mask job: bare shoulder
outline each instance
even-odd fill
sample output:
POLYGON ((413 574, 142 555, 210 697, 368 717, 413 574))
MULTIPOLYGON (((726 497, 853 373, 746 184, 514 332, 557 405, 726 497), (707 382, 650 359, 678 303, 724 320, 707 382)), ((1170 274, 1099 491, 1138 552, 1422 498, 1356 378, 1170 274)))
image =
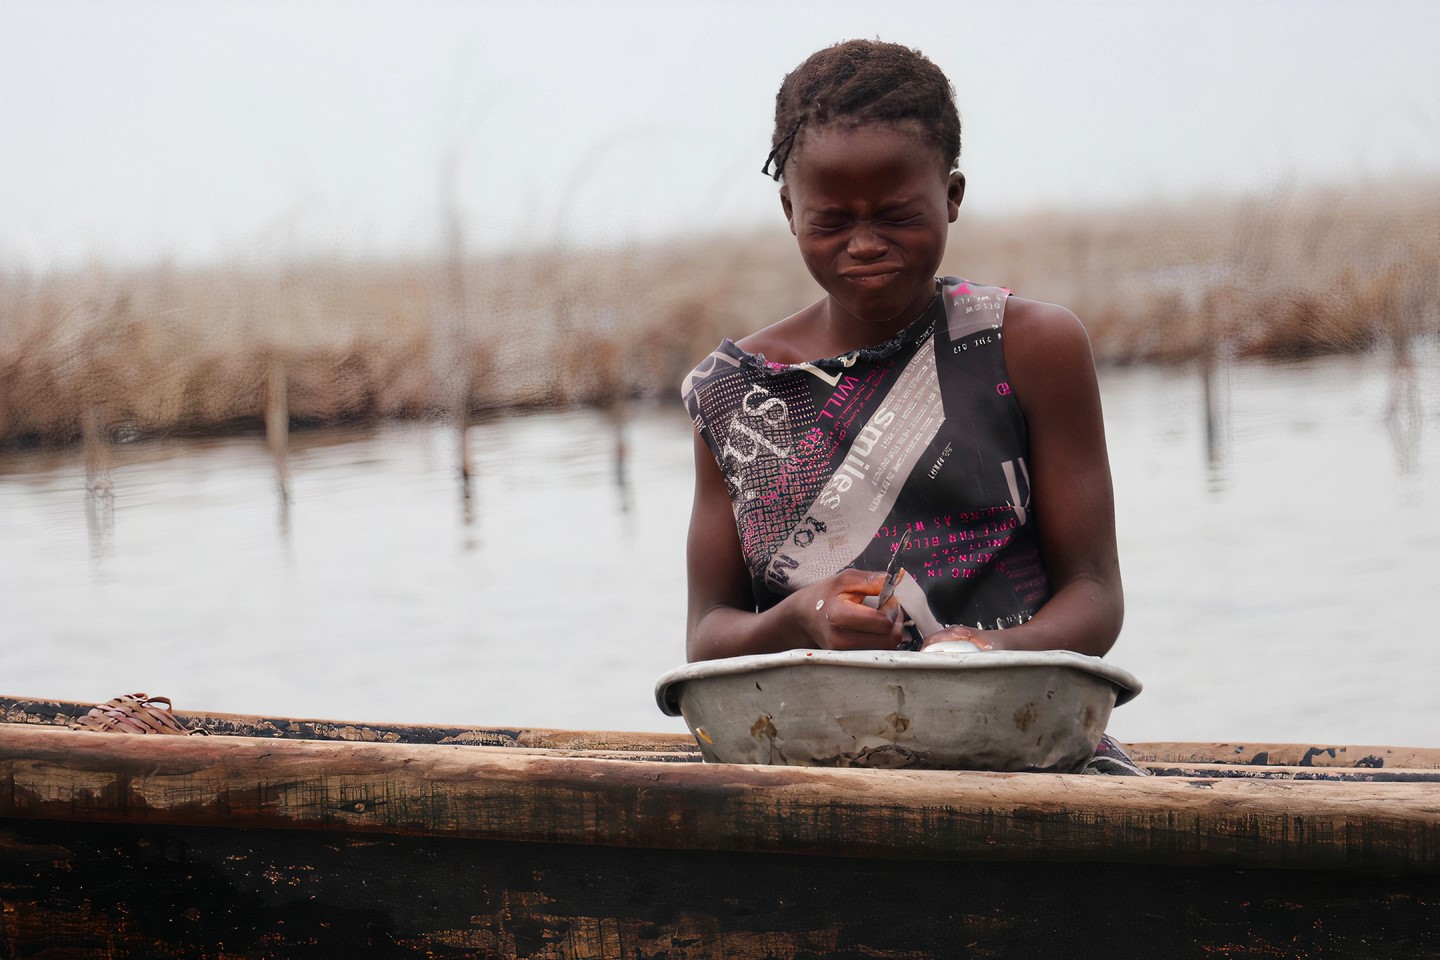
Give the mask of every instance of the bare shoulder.
POLYGON ((1023 407, 1027 401, 1078 390, 1090 393, 1096 378, 1094 361, 1089 338, 1079 318, 1069 309, 1055 304, 1013 297, 1007 302, 1003 330, 1004 355, 1009 379, 1023 407))
POLYGON ((1072 311, 1060 305, 1016 297, 1010 297, 1005 307, 1004 336, 1007 364, 1012 358, 1012 349, 1018 358, 1028 357, 1032 353, 1048 354, 1054 351, 1067 352, 1081 348, 1088 358, 1090 351, 1089 338, 1081 321, 1072 311))
POLYGON ((764 355, 767 360, 783 363, 801 363, 823 355, 817 352, 813 353, 816 323, 822 301, 811 305, 792 315, 743 338, 736 345, 748 353, 764 355))

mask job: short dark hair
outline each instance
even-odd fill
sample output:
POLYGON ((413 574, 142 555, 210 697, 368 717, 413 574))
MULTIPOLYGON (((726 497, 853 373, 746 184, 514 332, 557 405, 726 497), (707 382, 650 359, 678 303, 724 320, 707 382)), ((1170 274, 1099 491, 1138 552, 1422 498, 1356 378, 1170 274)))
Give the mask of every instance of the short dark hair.
POLYGON ((952 85, 939 67, 917 50, 899 44, 857 39, 836 44, 816 52, 785 77, 777 94, 772 150, 762 171, 780 180, 802 127, 835 123, 912 122, 932 141, 953 170, 958 163, 961 146, 961 126, 952 85))

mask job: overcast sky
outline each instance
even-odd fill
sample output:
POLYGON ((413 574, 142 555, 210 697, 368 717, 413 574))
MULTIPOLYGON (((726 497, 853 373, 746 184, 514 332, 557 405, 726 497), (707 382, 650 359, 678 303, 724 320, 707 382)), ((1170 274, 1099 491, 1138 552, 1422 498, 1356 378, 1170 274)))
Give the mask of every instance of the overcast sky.
POLYGON ((0 0, 0 267, 48 268, 86 262, 208 261, 306 254, 392 255, 436 249, 446 163, 455 162, 454 195, 475 249, 566 243, 625 242, 780 220, 774 186, 758 172, 768 148, 774 92, 784 74, 815 48, 864 35, 917 46, 940 64, 956 84, 964 125, 968 210, 988 213, 1175 200, 1269 189, 1280 182, 1331 182, 1440 171, 1440 5, 1428 2, 968 3, 796 2, 363 2, 102 2, 0 0))

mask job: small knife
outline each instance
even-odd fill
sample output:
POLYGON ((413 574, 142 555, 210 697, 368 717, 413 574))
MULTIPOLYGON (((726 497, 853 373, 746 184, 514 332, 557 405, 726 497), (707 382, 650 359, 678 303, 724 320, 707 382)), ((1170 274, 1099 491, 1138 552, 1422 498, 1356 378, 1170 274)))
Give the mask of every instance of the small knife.
POLYGON ((901 534, 896 543, 894 553, 886 568, 886 577, 880 593, 877 599, 877 608, 884 605, 893 594, 901 570, 899 562, 901 548, 908 537, 912 536, 913 530, 907 530, 901 534))

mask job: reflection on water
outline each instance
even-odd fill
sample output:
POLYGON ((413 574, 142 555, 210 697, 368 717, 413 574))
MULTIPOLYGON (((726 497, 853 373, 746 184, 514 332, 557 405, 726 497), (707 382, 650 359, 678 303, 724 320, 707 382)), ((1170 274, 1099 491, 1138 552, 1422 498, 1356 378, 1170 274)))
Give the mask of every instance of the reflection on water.
POLYGON ((1432 343, 1416 360, 1412 377, 1399 388, 1411 411, 1399 430, 1391 406, 1397 373, 1386 356, 1274 366, 1232 366, 1228 372, 1222 468, 1206 486, 1196 482, 1205 453, 1195 442, 1188 406, 1202 390, 1187 379, 1147 370, 1106 379, 1105 388, 1128 611, 1125 633, 1112 656, 1146 680, 1147 693, 1117 713, 1115 724, 1124 735, 1238 739, 1323 739, 1433 744, 1440 740, 1440 704, 1432 691, 1440 660, 1424 608, 1440 543, 1440 514, 1433 489, 1440 463, 1434 442, 1440 360, 1432 343))
POLYGON ((1396 452, 1397 464, 1402 473, 1408 474, 1417 470, 1419 446, 1422 429, 1423 411, 1415 361, 1409 341, 1398 341, 1392 363, 1390 386, 1386 408, 1386 420, 1396 452))
POLYGON ((109 555, 112 548, 114 528, 114 497, 113 490, 107 486, 101 487, 87 485, 85 496, 85 513, 92 563, 97 565, 109 555))
POLYGON ((85 467, 85 513, 90 542, 92 562, 98 563, 110 554, 114 529, 114 494, 108 443, 103 437, 100 425, 103 421, 101 411, 92 407, 87 413, 82 425, 82 445, 85 467))
POLYGON ((453 428, 425 423, 292 434, 288 457, 292 498, 277 495, 274 461, 262 437, 122 444, 111 447, 112 523, 99 520, 105 500, 88 487, 82 451, 11 452, 0 458, 0 618, 8 691, 95 700, 110 688, 160 690, 185 706, 220 710, 504 724, 677 728, 655 710, 650 685, 683 656, 683 528, 689 505, 690 432, 683 412, 645 409, 625 424, 585 412, 507 417, 470 426, 469 525, 453 428))
MULTIPOLYGON (((134 689, 167 695, 186 708, 366 719, 595 728, 682 729, 653 707, 652 682, 683 657, 685 527, 690 497, 690 424, 677 405, 631 408, 624 416, 584 412, 507 416, 469 425, 415 424, 298 432, 277 457, 275 435, 203 441, 159 441, 0 455, 0 621, 8 694, 99 700, 134 689)), ((1102 376, 1128 609, 1126 630, 1111 657, 1147 682, 1146 693, 1116 713, 1111 730, 1122 738, 1440 743, 1440 708, 1431 688, 1440 660, 1424 610, 1440 540, 1434 484, 1440 465, 1433 440, 1440 403, 1440 356, 1431 344, 1400 366, 1381 356, 1279 366, 1219 365, 1208 380, 1186 370, 1122 369, 1102 376)))

